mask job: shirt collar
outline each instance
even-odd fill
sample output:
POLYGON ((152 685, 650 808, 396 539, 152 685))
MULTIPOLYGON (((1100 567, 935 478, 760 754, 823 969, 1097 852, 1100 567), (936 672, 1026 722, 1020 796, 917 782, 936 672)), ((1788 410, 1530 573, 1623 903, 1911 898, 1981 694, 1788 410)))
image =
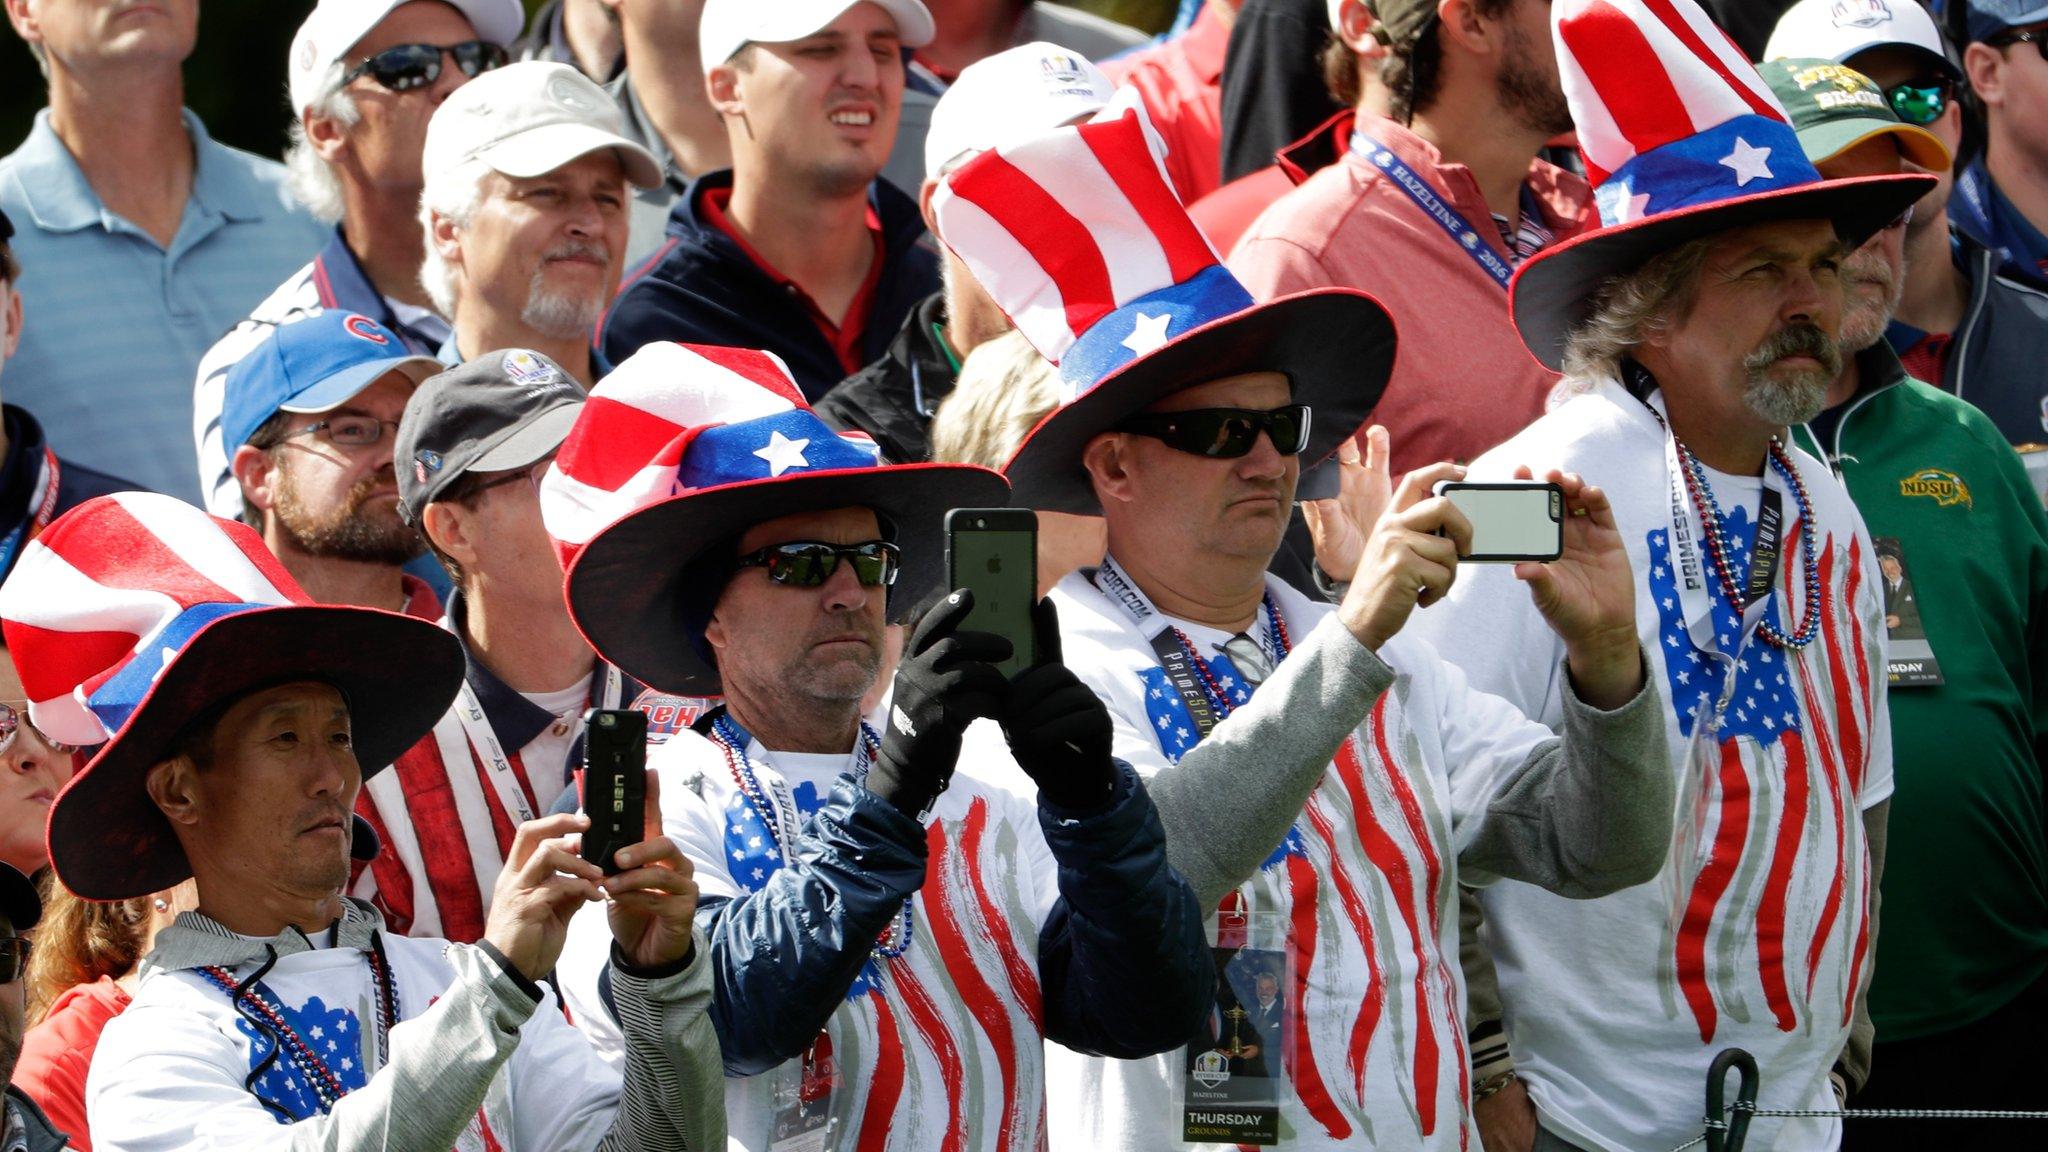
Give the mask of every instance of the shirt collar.
MULTIPOLYGON (((49 108, 38 112, 30 133, 12 157, 12 168, 29 217, 39 229, 54 233, 73 232, 104 224, 107 211, 74 158, 51 127, 49 108)), ((233 221, 260 220, 268 207, 250 182, 236 178, 230 149, 213 141, 196 114, 186 108, 181 115, 196 155, 191 198, 201 208, 210 209, 233 221)))
POLYGON ((42 466, 45 441, 41 426, 26 410, 7 403, 2 417, 8 442, 4 460, 0 460, 0 534, 10 530, 33 512, 27 506, 42 466))
MULTIPOLYGON (((158 936, 150 954, 143 961, 144 978, 156 971, 176 971, 215 966, 230 968, 261 960, 271 953, 280 958, 316 949, 311 940, 296 927, 288 927, 270 940, 257 940, 239 935, 201 912, 185 911, 158 936)), ((334 927, 336 947, 361 950, 370 949, 374 934, 383 927, 379 914, 368 904, 346 896, 342 917, 334 927)))
POLYGON ((471 652, 466 636, 466 604, 457 590, 449 595, 447 618, 452 629, 462 641, 468 686, 473 691, 489 725, 507 754, 514 755, 554 724, 556 717, 504 683, 471 652))

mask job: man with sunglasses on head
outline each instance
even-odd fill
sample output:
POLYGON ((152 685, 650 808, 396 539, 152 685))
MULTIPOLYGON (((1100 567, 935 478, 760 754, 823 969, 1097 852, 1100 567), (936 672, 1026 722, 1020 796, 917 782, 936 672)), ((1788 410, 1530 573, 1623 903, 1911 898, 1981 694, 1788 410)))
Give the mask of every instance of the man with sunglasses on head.
POLYGON ((435 114, 427 131, 419 218, 426 230, 422 281, 455 329, 438 354, 450 366, 502 349, 525 348, 541 352, 586 389, 610 370, 610 364, 592 344, 597 325, 618 288, 628 236, 631 189, 656 186, 662 170, 647 149, 624 136, 618 111, 603 89, 569 65, 528 60, 499 69, 453 95, 435 114))
POLYGON ((10 864, 0 863, 0 1088, 5 1088, 4 1103, 0 1103, 0 1147, 13 1152, 60 1152, 69 1145, 66 1136, 57 1130, 33 1099, 12 1085, 11 1079, 21 1052, 27 1006, 24 979, 30 951, 29 933, 41 916, 41 899, 29 878, 10 864))
MULTIPOLYGON (((181 445, 190 429, 190 382, 206 348, 322 244, 320 224, 289 198, 282 166, 213 141, 198 116, 184 107, 182 67, 196 44, 199 0, 120 5, 104 0, 38 0, 7 5, 7 18, 43 71, 49 101, 24 141, 0 162, 0 206, 15 222, 14 250, 36 273, 37 316, 18 347, 16 399, 36 411, 53 437, 90 466, 122 472, 152 489, 193 499, 201 493, 181 445)), ((34 80, 17 64, 10 87, 25 101, 34 80)))
POLYGON ((584 405, 584 392, 557 365, 529 349, 491 353, 424 381, 407 403, 397 433, 398 509, 455 582, 442 623, 462 642, 467 669, 460 695, 432 732, 364 787, 356 805, 387 847, 359 876, 352 894, 376 905, 393 931, 468 942, 480 938, 490 911, 492 887, 519 825, 547 811, 579 765, 584 713, 591 708, 624 708, 640 691, 594 654, 570 619, 562 594, 562 568, 542 523, 537 484, 584 405))
POLYGON ((267 546, 317 602, 399 611, 432 620, 441 617, 440 599, 431 586, 402 567, 422 550, 417 536, 400 517, 394 462, 395 431, 414 387, 443 367, 432 358, 408 352, 399 335, 361 314, 332 309, 275 328, 228 373, 221 421, 243 502, 240 519, 259 531, 267 546))
MULTIPOLYGON (((677 693, 722 693, 725 704, 654 751, 668 832, 692 862, 703 895, 698 922, 710 944, 733 1148, 762 1152, 827 1145, 888 1152, 949 1148, 1021 1152, 1044 1146, 1044 1041, 1131 1058, 1170 1048, 1201 1025, 1212 985, 1194 892, 1168 864, 1164 833, 1138 777, 1111 756, 1109 716, 1062 662, 1051 609, 1035 607, 1037 661, 1005 677, 1011 642, 962 623, 975 604, 965 590, 939 598, 912 630, 885 709, 870 725, 860 710, 880 671, 884 621, 941 582, 946 509, 1001 504, 1005 488, 995 472, 963 464, 878 465, 871 442, 834 433, 806 406, 784 366, 764 352, 659 343, 641 351, 598 388, 543 487, 550 532, 578 553, 566 585, 571 614, 599 652, 651 686, 677 693)), ((602 922, 586 915, 573 924, 562 964, 568 1002, 580 1026, 600 1037, 618 1030, 600 971, 602 922)))
POLYGON ((1330 456, 1378 401, 1394 362, 1394 322, 1372 298, 1343 288, 1306 292, 1255 305, 1184 218, 1158 214, 1172 200, 1134 114, 1022 141, 954 169, 933 201, 939 231, 1059 371, 1073 399, 1042 420, 1006 465, 1016 505, 1107 519, 1108 556, 1055 587, 1063 652, 1112 714, 1112 748, 1148 779, 1179 866, 1209 908, 1220 1017, 1189 1050, 1139 1062, 1058 1057, 1052 1070, 1054 1147, 1132 1149, 1276 1142, 1289 1149, 1466 1148, 1471 1142, 1456 888, 1511 876, 1575 898, 1598 895, 1654 876, 1669 827, 1670 787, 1661 778, 1657 694, 1632 631, 1629 568, 1600 489, 1562 476, 1563 555, 1516 568, 1565 647, 1563 737, 1469 686, 1462 675, 1404 632, 1413 611, 1442 599, 1472 541, 1471 523, 1430 485, 1463 475, 1450 463, 1411 471, 1374 529, 1339 607, 1309 598, 1268 574, 1304 465, 1330 456), (1234 1025, 1259 1006, 1258 972, 1282 973, 1284 1052, 1261 1077, 1223 1077, 1260 1033, 1234 1025), (1118 276, 1091 282, 1139 294, 1110 299, 1073 274, 1074 224, 1020 209, 1048 197, 1070 207, 1088 236, 1117 238, 1118 276), (984 247, 983 217, 999 219, 1009 235, 984 247), (1144 204, 1147 235, 1121 227, 1144 204), (1039 186, 1020 195, 1014 173, 1031 173, 1039 186), (1027 310, 1025 302, 1051 297, 1066 308, 1027 310), (1075 315, 1100 317, 1076 332, 1075 315))
MULTIPOLYGON (((1962 170, 1938 168, 1936 187, 1915 204, 1904 230, 1904 275, 1893 283, 1892 319, 1885 337, 1911 376, 1939 387, 1980 408, 2014 446, 2048 442, 2043 406, 2048 403, 2048 379, 2038 369, 2048 358, 2048 292, 2006 264, 1999 251, 1978 240, 1967 225, 1968 203, 1952 197, 1962 170)), ((1964 75, 1933 19, 1917 3, 1861 3, 1845 11, 1832 0, 1803 0, 1780 21, 1764 57, 1820 57, 1844 64, 1870 78, 1897 119, 1933 134, 1955 158, 1964 155, 1965 111, 1957 97, 1964 75)), ((2048 471, 2036 475, 2035 490, 2048 489, 2048 471)), ((2048 469, 2048 454, 2031 457, 2048 469)), ((1894 242, 1898 233, 1889 231, 1881 239, 1894 242)))

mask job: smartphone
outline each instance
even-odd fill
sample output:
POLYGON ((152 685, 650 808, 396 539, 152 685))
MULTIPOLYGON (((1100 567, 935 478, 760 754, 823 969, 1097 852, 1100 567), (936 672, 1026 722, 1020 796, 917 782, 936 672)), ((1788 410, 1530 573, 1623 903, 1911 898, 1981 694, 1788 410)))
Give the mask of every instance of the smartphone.
POLYGON ((1474 562, 1552 561, 1562 556, 1564 499, 1559 485, 1533 481, 1512 481, 1495 483, 1447 482, 1440 485, 1437 492, 1450 500, 1470 521, 1473 531, 1470 553, 1459 559, 1474 562))
POLYGON ((585 713, 585 764, 583 778, 583 808, 592 825, 582 836, 581 857, 598 866, 609 876, 620 872, 614 858, 617 851, 645 839, 646 763, 647 715, 635 709, 592 709, 585 713))
POLYGON ((962 627, 1001 635, 1012 642, 1013 656, 996 667, 1006 676, 1012 676, 1037 663, 1032 612, 1037 600, 1036 573, 1037 520, 1032 510, 1003 508, 963 508, 950 510, 946 516, 948 587, 971 589, 974 605, 962 627))

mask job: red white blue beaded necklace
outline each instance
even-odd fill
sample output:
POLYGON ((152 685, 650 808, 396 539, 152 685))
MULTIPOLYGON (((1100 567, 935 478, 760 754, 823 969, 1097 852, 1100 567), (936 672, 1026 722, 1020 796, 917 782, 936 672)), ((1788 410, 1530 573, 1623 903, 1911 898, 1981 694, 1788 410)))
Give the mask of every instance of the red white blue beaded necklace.
MULTIPOLYGON (((227 967, 204 966, 197 969, 200 975, 221 989, 238 1010, 245 1002, 271 1031, 289 1061, 311 1087, 324 1115, 328 1113, 348 1090, 324 1059, 303 1039, 284 1014, 273 993, 257 979, 244 987, 227 967)), ((399 1001, 394 979, 380 939, 373 938, 373 947, 365 953, 375 986, 376 1048, 379 1067, 388 1063, 388 1037, 391 1026, 399 1017, 399 1001)))
MULTIPOLYGON (((788 837, 782 827, 778 807, 770 802, 743 751, 747 738, 725 711, 721 711, 712 721, 710 733, 712 740, 721 748, 736 786, 766 828, 782 860, 788 860, 788 837)), ((913 904, 911 898, 905 898, 899 918, 889 933, 878 941, 870 954, 879 959, 893 959, 907 952, 913 929, 913 904)), ((865 778, 868 767, 879 753, 881 737, 864 720, 860 725, 860 747, 854 774, 857 782, 865 778)))
MULTIPOLYGON (((1217 680, 1208 662, 1202 659, 1193 641, 1178 627, 1168 627, 1200 679, 1218 722, 1227 717, 1236 707, 1217 680)), ((1263 597, 1262 606, 1268 622, 1271 644, 1269 654, 1276 669, 1291 650, 1291 641, 1282 617, 1271 594, 1267 592, 1263 597)))

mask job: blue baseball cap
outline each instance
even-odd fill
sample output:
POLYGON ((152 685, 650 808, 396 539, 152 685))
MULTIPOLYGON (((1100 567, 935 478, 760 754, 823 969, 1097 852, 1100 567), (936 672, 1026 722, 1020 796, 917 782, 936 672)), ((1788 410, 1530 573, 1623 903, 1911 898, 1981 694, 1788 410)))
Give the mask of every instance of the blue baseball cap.
POLYGON ((338 310, 329 310, 274 328, 266 338, 231 369, 226 380, 222 416, 223 440, 229 452, 248 442, 262 424, 278 412, 320 413, 345 403, 391 371, 402 371, 416 385, 444 368, 432 358, 411 353, 395 333, 365 315, 338 310))
POLYGON ((2048 21, 2048 4, 2040 0, 1965 0, 1966 31, 1969 42, 1982 42, 1991 40, 2012 29, 2032 24, 2048 21))

